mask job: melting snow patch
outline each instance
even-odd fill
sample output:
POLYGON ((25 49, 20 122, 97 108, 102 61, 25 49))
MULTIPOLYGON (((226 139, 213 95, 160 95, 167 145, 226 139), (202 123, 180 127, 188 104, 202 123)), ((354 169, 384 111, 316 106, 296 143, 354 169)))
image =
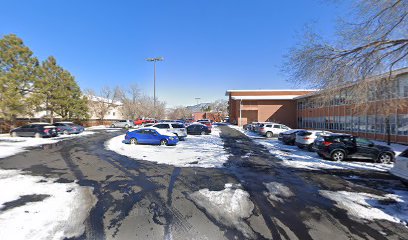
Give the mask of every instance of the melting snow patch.
POLYGON ((275 201, 283 202, 285 200, 281 198, 289 198, 295 195, 294 194, 287 186, 286 186, 281 183, 275 182, 270 182, 268 183, 264 183, 265 187, 268 189, 268 193, 265 193, 265 194, 270 200, 275 201))
POLYGON ((311 170, 328 169, 353 169, 368 170, 383 171, 387 171, 394 165, 390 164, 385 164, 373 163, 350 161, 337 162, 329 160, 325 160, 319 157, 316 152, 311 152, 304 150, 297 148, 299 147, 285 145, 277 140, 256 140, 257 143, 262 145, 266 147, 269 151, 272 154, 282 161, 283 165, 295 168, 307 169, 311 170))
POLYGON ((336 202, 336 206, 346 210, 350 216, 361 218, 368 220, 380 219, 381 220, 386 220, 397 223, 401 223, 407 226, 408 220, 408 192, 404 191, 395 191, 394 194, 387 194, 383 196, 360 192, 354 192, 340 191, 336 192, 332 191, 320 190, 320 194, 336 202))
POLYGON ((60 141, 68 139, 73 138, 90 135, 94 134, 96 132, 85 131, 79 134, 63 135, 57 137, 49 138, 42 138, 20 137, 0 137, 0 158, 5 158, 25 151, 31 147, 36 147, 48 144, 54 144, 60 141))
POLYGON ((0 189, 2 189, 0 196, 0 239, 61 239, 79 237, 84 233, 85 229, 84 223, 91 209, 95 205, 96 200, 92 193, 92 188, 79 186, 77 183, 55 183, 53 179, 48 179, 37 176, 23 175, 21 171, 15 170, 0 170, 0 189))
POLYGON ((180 141, 176 146, 165 146, 143 145, 138 145, 124 144, 123 141, 125 135, 116 136, 105 143, 105 147, 110 150, 122 155, 137 159, 172 165, 179 167, 201 167, 205 168, 222 167, 224 163, 228 160, 229 155, 225 150, 223 141, 219 135, 220 130, 216 127, 213 127, 211 135, 197 136, 193 136, 189 135, 184 141, 180 141))
POLYGON ((204 210, 218 222, 230 227, 234 227, 241 231, 247 238, 254 238, 254 233, 245 221, 245 220, 251 216, 254 208, 254 205, 250 199, 248 193, 240 188, 240 184, 225 184, 225 189, 221 191, 211 191, 208 189, 202 189, 189 195, 190 199, 199 207, 204 210))

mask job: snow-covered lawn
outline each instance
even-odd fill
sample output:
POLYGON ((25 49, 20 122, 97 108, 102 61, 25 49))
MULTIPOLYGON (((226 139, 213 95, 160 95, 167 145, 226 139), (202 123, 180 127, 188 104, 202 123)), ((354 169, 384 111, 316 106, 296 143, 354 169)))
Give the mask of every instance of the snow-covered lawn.
POLYGON ((57 137, 49 138, 40 138, 22 137, 18 137, 0 136, 0 158, 5 158, 25 151, 31 147, 36 147, 47 144, 51 144, 56 143, 63 140, 80 137, 94 134, 96 132, 89 131, 85 131, 79 134, 66 135, 62 135, 57 137))
POLYGON ((282 164, 290 167, 307 169, 311 170, 326 169, 356 169, 365 170, 388 171, 393 165, 391 164, 383 164, 371 162, 355 161, 348 160, 340 162, 337 162, 329 160, 325 160, 319 157, 316 152, 311 152, 304 150, 300 149, 295 146, 284 145, 280 141, 276 140, 256 140, 257 143, 263 145, 268 149, 270 153, 274 155, 278 158, 282 160, 282 164))
POLYGON ((393 194, 387 194, 384 196, 360 192, 356 192, 340 191, 336 192, 332 191, 321 190, 320 194, 336 202, 336 206, 340 208, 345 209, 350 216, 356 218, 360 218, 368 220, 381 219, 397 223, 408 224, 408 191, 393 191, 393 194))
MULTIPOLYGON (((350 161, 336 162, 329 160, 325 160, 321 158, 315 153, 300 149, 298 147, 294 146, 285 145, 276 139, 270 139, 264 138, 253 132, 244 130, 240 127, 230 125, 230 127, 243 133, 254 140, 255 142, 264 146, 268 149, 271 154, 282 160, 282 164, 286 166, 313 170, 324 169, 358 169, 365 170, 388 171, 394 164, 382 164, 370 162, 356 161, 350 161)), ((392 144, 391 146, 397 155, 407 148, 408 146, 397 144, 392 144)), ((377 141, 373 141, 377 144, 386 145, 386 142, 377 141)))
POLYGON ((84 223, 91 209, 95 205, 96 200, 92 193, 92 188, 79 186, 77 183, 56 183, 54 179, 49 179, 38 176, 25 175, 24 172, 17 170, 0 170, 0 187, 1 191, 0 198, 0 239, 22 239, 26 240, 49 239, 61 239, 79 237, 84 233, 85 227, 84 223))
POLYGON ((86 130, 113 130, 120 131, 120 128, 112 128, 108 126, 103 125, 99 125, 97 126, 87 127, 86 130))
POLYGON ((231 227, 234 227, 241 231, 247 238, 254 238, 254 233, 245 221, 245 219, 249 218, 252 214, 254 207, 249 195, 246 191, 242 190, 240 185, 227 183, 224 190, 218 191, 211 191, 208 189, 202 189, 189 195, 189 197, 196 205, 205 210, 205 211, 219 222, 231 227))
POLYGON ((225 150, 223 141, 219 135, 220 131, 218 127, 213 127, 211 135, 197 136, 189 135, 184 141, 180 141, 176 146, 165 146, 143 145, 132 145, 123 143, 125 134, 113 138, 106 142, 105 147, 109 150, 113 151, 119 154, 127 156, 135 159, 156 162, 162 164, 167 164, 182 167, 202 167, 206 168, 221 167, 228 159, 229 154, 225 150))

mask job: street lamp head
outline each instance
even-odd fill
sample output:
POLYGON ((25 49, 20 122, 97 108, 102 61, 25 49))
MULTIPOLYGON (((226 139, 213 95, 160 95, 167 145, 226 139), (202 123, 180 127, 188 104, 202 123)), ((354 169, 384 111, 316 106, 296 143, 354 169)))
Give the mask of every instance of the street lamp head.
POLYGON ((162 61, 165 59, 162 57, 157 57, 153 58, 147 58, 146 61, 154 62, 158 61, 162 61))

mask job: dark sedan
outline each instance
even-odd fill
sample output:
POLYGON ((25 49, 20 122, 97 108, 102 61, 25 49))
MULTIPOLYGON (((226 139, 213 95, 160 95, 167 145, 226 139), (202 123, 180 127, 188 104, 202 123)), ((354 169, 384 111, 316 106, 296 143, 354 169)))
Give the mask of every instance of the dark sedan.
POLYGON ((58 133, 61 134, 69 135, 70 134, 78 134, 84 131, 84 127, 79 125, 77 125, 71 122, 57 122, 53 125, 56 127, 58 133))
POLYGON ((279 134, 278 140, 282 141, 284 144, 293 145, 295 144, 296 136, 297 132, 306 131, 302 129, 293 129, 279 134))
POLYGON ((206 126, 202 124, 191 124, 186 128, 187 130, 187 134, 192 135, 205 135, 211 133, 211 129, 210 129, 206 126))
POLYGON ((46 123, 31 123, 33 124, 28 124, 11 130, 9 134, 13 137, 21 136, 22 137, 34 137, 38 138, 47 137, 53 137, 57 136, 57 134, 56 127, 50 124, 46 123))

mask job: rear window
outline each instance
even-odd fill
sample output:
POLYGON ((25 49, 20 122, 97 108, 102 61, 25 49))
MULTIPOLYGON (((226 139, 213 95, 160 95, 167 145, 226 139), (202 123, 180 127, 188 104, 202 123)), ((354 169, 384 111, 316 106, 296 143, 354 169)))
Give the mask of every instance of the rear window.
POLYGON ((332 142, 347 142, 351 141, 351 137, 349 136, 335 136, 331 135, 333 136, 324 136, 325 141, 332 142))
POLYGON ((273 128, 281 128, 281 126, 279 125, 273 125, 273 128))
POLYGON ((402 157, 408 158, 408 149, 406 150, 399 155, 402 157))
POLYGON ((172 127, 175 128, 183 128, 185 127, 181 124, 172 124, 172 127))
POLYGON ((299 136, 303 136, 301 137, 305 136, 309 136, 313 134, 312 133, 307 131, 301 131, 297 132, 298 137, 299 136))
POLYGON ((267 125, 264 127, 272 127, 272 125, 267 125))

